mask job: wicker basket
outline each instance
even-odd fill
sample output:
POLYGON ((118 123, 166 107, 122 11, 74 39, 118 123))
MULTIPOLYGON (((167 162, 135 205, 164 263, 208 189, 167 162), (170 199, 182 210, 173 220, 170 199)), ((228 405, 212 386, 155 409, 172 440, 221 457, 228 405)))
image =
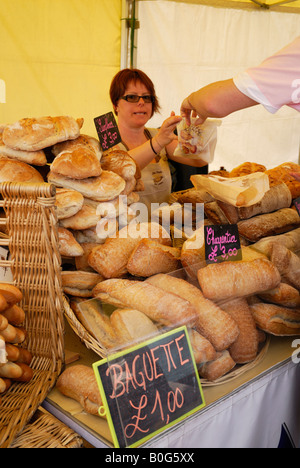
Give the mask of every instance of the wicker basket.
POLYGON ((83 448, 83 439, 75 432, 49 413, 43 413, 38 410, 32 421, 25 426, 22 432, 14 441, 9 448, 83 448))
POLYGON ((2 230, 5 234, 0 237, 0 246, 8 246, 10 255, 9 260, 0 260, 0 266, 11 268, 13 283, 23 292, 23 298, 20 304, 26 315, 24 326, 27 331, 27 337, 24 345, 34 356, 31 366, 34 371, 34 378, 29 383, 14 383, 11 387, 2 397, 2 402, 0 406, 0 448, 7 448, 30 420, 40 404, 54 385, 64 363, 64 321, 61 280, 61 260, 58 248, 57 220, 55 210, 55 187, 47 183, 39 184, 1 183, 0 188, 2 199, 0 203, 6 218, 1 219, 2 230))

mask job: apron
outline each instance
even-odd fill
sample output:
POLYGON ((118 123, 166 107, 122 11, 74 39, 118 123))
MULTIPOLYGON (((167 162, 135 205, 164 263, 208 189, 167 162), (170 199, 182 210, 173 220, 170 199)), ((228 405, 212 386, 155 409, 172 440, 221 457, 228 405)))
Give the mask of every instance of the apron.
MULTIPOLYGON (((151 204, 156 203, 160 204, 164 203, 168 203, 169 198, 171 193, 172 181, 168 160, 165 148, 141 171, 141 178, 144 185, 144 190, 139 192, 140 199, 139 203, 145 204, 147 208, 149 218, 151 213, 151 204)), ((157 129, 145 129, 145 134, 149 140, 157 133, 157 129)), ((123 142, 117 145, 121 149, 127 151, 129 150, 123 142)), ((152 207, 153 211, 157 206, 157 205, 152 207)))

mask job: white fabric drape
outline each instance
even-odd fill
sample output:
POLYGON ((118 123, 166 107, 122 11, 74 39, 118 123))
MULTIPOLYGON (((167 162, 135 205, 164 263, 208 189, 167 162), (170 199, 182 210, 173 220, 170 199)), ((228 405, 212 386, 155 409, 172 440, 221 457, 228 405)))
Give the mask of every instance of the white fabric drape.
MULTIPOLYGON (((154 116, 151 121, 151 127, 159 126, 173 109, 178 114, 182 100, 191 92, 214 81, 230 78, 246 68, 256 65, 291 41, 300 34, 300 15, 267 11, 247 11, 236 9, 213 8, 209 6, 164 0, 143 0, 139 5, 139 17, 140 25, 137 42, 137 67, 145 71, 153 80, 162 108, 161 113, 154 116)), ((275 115, 270 114, 260 106, 240 111, 225 118, 219 131, 214 163, 210 164, 210 169, 219 169, 220 165, 230 169, 245 161, 264 163, 269 168, 286 161, 298 162, 300 137, 300 115, 294 110, 284 107, 275 115)))

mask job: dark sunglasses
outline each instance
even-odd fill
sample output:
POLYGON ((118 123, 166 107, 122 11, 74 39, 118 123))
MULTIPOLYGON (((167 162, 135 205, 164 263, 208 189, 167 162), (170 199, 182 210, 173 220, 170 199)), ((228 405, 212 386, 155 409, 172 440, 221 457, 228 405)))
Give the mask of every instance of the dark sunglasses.
POLYGON ((138 103, 141 98, 143 99, 144 103, 153 103, 155 99, 154 96, 150 95, 141 95, 141 96, 133 94, 129 94, 129 95, 122 96, 120 99, 126 100, 127 102, 132 103, 138 103))

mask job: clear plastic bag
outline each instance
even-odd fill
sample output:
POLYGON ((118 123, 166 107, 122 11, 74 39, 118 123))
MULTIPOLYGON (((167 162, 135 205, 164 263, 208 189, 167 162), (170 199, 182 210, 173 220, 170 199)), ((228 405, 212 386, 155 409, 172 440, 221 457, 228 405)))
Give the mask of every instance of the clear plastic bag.
POLYGON ((217 141, 217 129, 221 124, 221 120, 206 120, 202 125, 195 125, 196 118, 191 120, 191 125, 188 126, 185 119, 182 120, 177 127, 178 135, 178 144, 176 150, 175 148, 174 156, 179 156, 186 157, 190 159, 200 159, 209 164, 213 162, 215 149, 217 141))

